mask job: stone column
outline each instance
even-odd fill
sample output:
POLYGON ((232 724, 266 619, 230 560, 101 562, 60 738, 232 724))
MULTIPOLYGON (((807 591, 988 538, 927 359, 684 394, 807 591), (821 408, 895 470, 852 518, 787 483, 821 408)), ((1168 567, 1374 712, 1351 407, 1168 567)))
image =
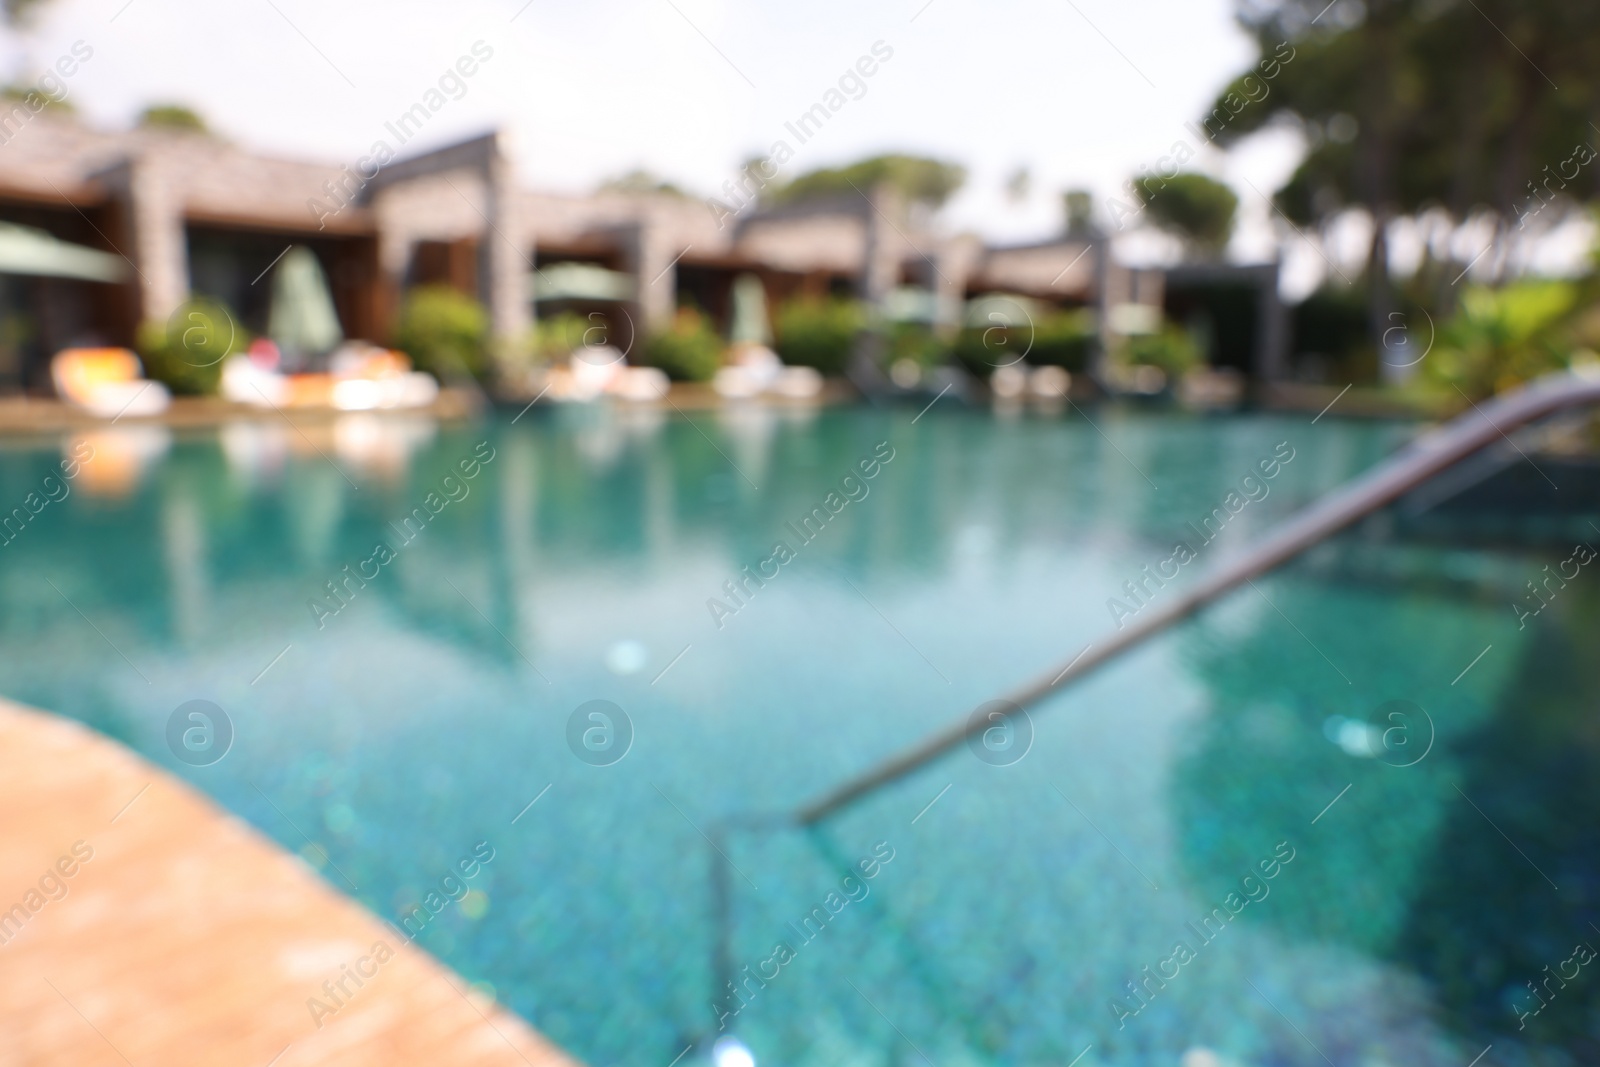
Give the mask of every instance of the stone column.
POLYGON ((887 335, 884 314, 887 296, 899 283, 901 265, 907 243, 901 232, 907 227, 903 200, 891 186, 880 183, 865 197, 852 198, 859 206, 864 236, 861 262, 857 278, 857 295, 868 306, 869 326, 858 336, 845 373, 857 389, 870 396, 884 393, 891 387, 884 371, 887 354, 887 335))
POLYGON ((101 176, 123 202, 127 221, 127 243, 122 249, 136 267, 135 280, 138 287, 137 314, 139 322, 163 322, 184 303, 190 293, 182 196, 159 162, 149 157, 130 157, 101 176))
POLYGON ((1091 365, 1093 377, 1103 379, 1109 370, 1111 353, 1117 338, 1111 322, 1111 310, 1126 299, 1128 286, 1127 271, 1114 262, 1112 238, 1107 234, 1096 238, 1096 251, 1090 254, 1095 258, 1095 297, 1098 343, 1091 365))
POLYGON ((963 234, 942 243, 934 258, 937 269, 931 282, 936 298, 936 316, 935 327, 941 336, 952 336, 960 329, 968 281, 976 269, 984 253, 983 242, 973 234, 963 234))
POLYGON ((859 285, 860 296, 877 312, 881 310, 889 292, 898 285, 905 240, 901 235, 906 225, 903 200, 891 186, 881 184, 871 191, 869 204, 863 204, 866 236, 859 285))
POLYGON ((483 284, 496 356, 503 366, 519 364, 529 351, 533 323, 532 300, 527 280, 532 268, 533 243, 523 229, 514 167, 497 142, 489 152, 485 165, 488 222, 484 237, 484 273, 483 284))
POLYGON ((376 296, 378 305, 376 318, 381 336, 373 339, 386 342, 392 339, 398 318, 406 274, 413 248, 413 241, 386 209, 385 197, 381 194, 375 199, 373 213, 377 223, 377 265, 376 296))
POLYGON ((665 228, 653 219, 647 209, 637 222, 627 227, 622 240, 628 272, 632 275, 635 289, 634 302, 637 319, 636 328, 642 339, 669 327, 676 309, 676 268, 673 260, 684 250, 676 247, 665 228))
POLYGON ((1264 386, 1275 385, 1284 379, 1290 330, 1289 315, 1279 290, 1281 261, 1276 260, 1260 269, 1258 300, 1257 341, 1254 372, 1259 383, 1264 386))

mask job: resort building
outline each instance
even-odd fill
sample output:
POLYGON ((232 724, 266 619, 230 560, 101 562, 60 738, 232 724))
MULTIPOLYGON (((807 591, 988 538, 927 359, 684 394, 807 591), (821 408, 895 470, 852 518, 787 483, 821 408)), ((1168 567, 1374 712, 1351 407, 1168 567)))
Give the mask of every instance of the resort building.
POLYGON ((991 246, 970 235, 945 235, 883 187, 857 197, 762 208, 731 216, 703 200, 662 192, 561 195, 520 188, 496 132, 380 166, 370 157, 342 165, 264 157, 208 135, 162 129, 96 130, 73 118, 19 106, 0 118, 0 390, 45 390, 50 353, 77 344, 131 345, 141 322, 165 322, 193 292, 221 299, 252 332, 264 328, 272 286, 264 278, 290 245, 305 246, 317 256, 346 336, 387 341, 403 292, 414 285, 446 283, 480 298, 501 351, 514 353, 527 344, 537 308, 603 309, 619 346, 667 324, 680 302, 693 302, 726 327, 734 278, 749 273, 761 279, 770 305, 798 293, 851 293, 881 305, 892 298, 925 321, 955 325, 967 299, 989 293, 1024 295, 1055 306, 1093 306, 1105 331, 1146 318, 1160 308, 1166 290, 1161 272, 1118 266, 1105 236, 1090 232, 1023 246, 991 246))

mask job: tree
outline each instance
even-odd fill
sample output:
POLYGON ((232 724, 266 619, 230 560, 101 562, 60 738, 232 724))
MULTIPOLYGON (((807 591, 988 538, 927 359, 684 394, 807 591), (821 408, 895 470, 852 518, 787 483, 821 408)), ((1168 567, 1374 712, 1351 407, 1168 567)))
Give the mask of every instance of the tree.
POLYGON ((614 192, 632 195, 663 194, 678 197, 684 197, 688 195, 681 187, 643 168, 636 168, 621 175, 604 181, 600 186, 601 192, 614 192))
POLYGON ((73 113, 75 108, 71 101, 64 98, 57 98, 39 91, 38 86, 23 84, 0 85, 0 100, 16 103, 49 110, 53 113, 73 113))
POLYGON ((1029 169, 1025 164, 1016 168, 1007 179, 1005 186, 1006 196, 1009 202, 1016 204, 1021 203, 1027 199, 1031 191, 1032 185, 1032 176, 1029 169))
POLYGON ((1202 174, 1191 172, 1181 172, 1171 178, 1152 176, 1139 179, 1135 184, 1135 190, 1145 211, 1158 227, 1178 237, 1190 252, 1209 258, 1219 257, 1230 238, 1238 205, 1238 197, 1227 185, 1202 174))
POLYGON ((1450 283, 1476 252, 1462 256, 1451 240, 1469 220, 1488 219, 1495 236, 1481 263, 1497 276, 1504 274, 1515 246, 1535 238, 1600 189, 1600 167, 1583 165, 1575 147, 1600 143, 1591 122, 1600 122, 1600 85, 1591 60, 1600 44, 1600 5, 1561 0, 1285 0, 1241 0, 1239 20, 1258 42, 1262 60, 1227 86, 1204 121, 1206 134, 1224 148, 1271 124, 1288 124, 1304 134, 1308 152, 1289 181, 1274 197, 1275 206, 1300 227, 1324 227, 1351 210, 1364 212, 1374 221, 1366 266, 1369 331, 1378 345, 1396 304, 1388 246, 1390 225, 1402 216, 1428 221, 1432 234, 1420 279, 1440 306, 1453 295, 1450 283))
POLYGON ((146 107, 140 114, 137 124, 140 128, 177 130, 204 134, 209 132, 207 125, 198 113, 186 106, 179 104, 158 104, 146 107))
POLYGON ((0 0, 0 13, 7 24, 13 27, 25 27, 30 22, 34 12, 44 5, 44 0, 0 0))
POLYGON ((1093 208, 1092 193, 1083 189, 1069 189, 1062 194, 1065 234, 1070 237, 1086 237, 1091 235, 1095 228, 1092 220, 1093 208))
MULTIPOLYGON (((31 48, 27 31, 31 29, 36 11, 45 6, 45 0, 0 0, 0 20, 20 37, 21 52, 20 75, 25 78, 30 77, 34 67, 31 57, 31 48)), ((49 95, 38 93, 30 86, 9 86, 3 91, 7 99, 24 100, 31 91, 35 101, 43 99, 47 106, 54 105, 64 110, 72 110, 63 100, 54 100, 49 95)))
POLYGON ((965 183, 966 171, 961 166, 928 158, 888 153, 839 168, 823 168, 808 172, 783 185, 767 187, 764 194, 766 199, 779 203, 868 193, 879 184, 887 184, 901 194, 908 203, 938 208, 965 183))

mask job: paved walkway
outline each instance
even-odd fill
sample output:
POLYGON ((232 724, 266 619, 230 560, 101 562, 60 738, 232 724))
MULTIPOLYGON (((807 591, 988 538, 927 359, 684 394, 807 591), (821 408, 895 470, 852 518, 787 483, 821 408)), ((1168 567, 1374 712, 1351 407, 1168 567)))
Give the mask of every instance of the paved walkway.
POLYGON ((420 949, 403 945, 375 917, 316 878, 302 863, 164 771, 76 723, 0 701, 0 1065, 303 1067, 307 1065, 482 1065, 573 1067, 573 1061, 420 949), (307 1003, 313 995, 331 1004, 322 984, 342 977, 347 966, 372 974, 358 987, 346 977, 342 1007, 316 1024, 307 1003), (372 953, 379 941, 398 952, 380 964, 372 953))

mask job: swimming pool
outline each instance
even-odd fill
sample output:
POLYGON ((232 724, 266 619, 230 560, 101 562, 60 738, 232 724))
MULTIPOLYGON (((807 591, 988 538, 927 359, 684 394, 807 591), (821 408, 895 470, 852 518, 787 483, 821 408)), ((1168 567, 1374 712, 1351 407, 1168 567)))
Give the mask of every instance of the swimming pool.
POLYGON ((805 833, 768 821, 1084 647, 1401 443, 1406 426, 1290 416, 1196 417, 1104 408, 1083 417, 996 413, 936 409, 655 413, 542 409, 458 427, 352 417, 326 427, 238 424, 213 433, 124 428, 0 449, 5 507, 46 499, 0 550, 5 640, 0 693, 86 721, 183 776, 390 921, 588 1063, 666 1067, 710 1057, 709 1036, 735 1035, 761 1064, 917 1063, 1466 1064, 1492 1042, 1497 1063, 1578 1063, 1596 1056, 1595 978, 1573 946, 1600 943, 1595 704, 1600 567, 1580 566, 1522 619, 1512 606, 1571 553, 1400 540, 1374 522, 1220 604, 1076 686, 984 751, 961 751, 805 833), (167 736, 175 708, 211 700, 232 722, 231 749, 216 763, 179 759, 167 736), (90 453, 70 481, 60 465, 90 453))

